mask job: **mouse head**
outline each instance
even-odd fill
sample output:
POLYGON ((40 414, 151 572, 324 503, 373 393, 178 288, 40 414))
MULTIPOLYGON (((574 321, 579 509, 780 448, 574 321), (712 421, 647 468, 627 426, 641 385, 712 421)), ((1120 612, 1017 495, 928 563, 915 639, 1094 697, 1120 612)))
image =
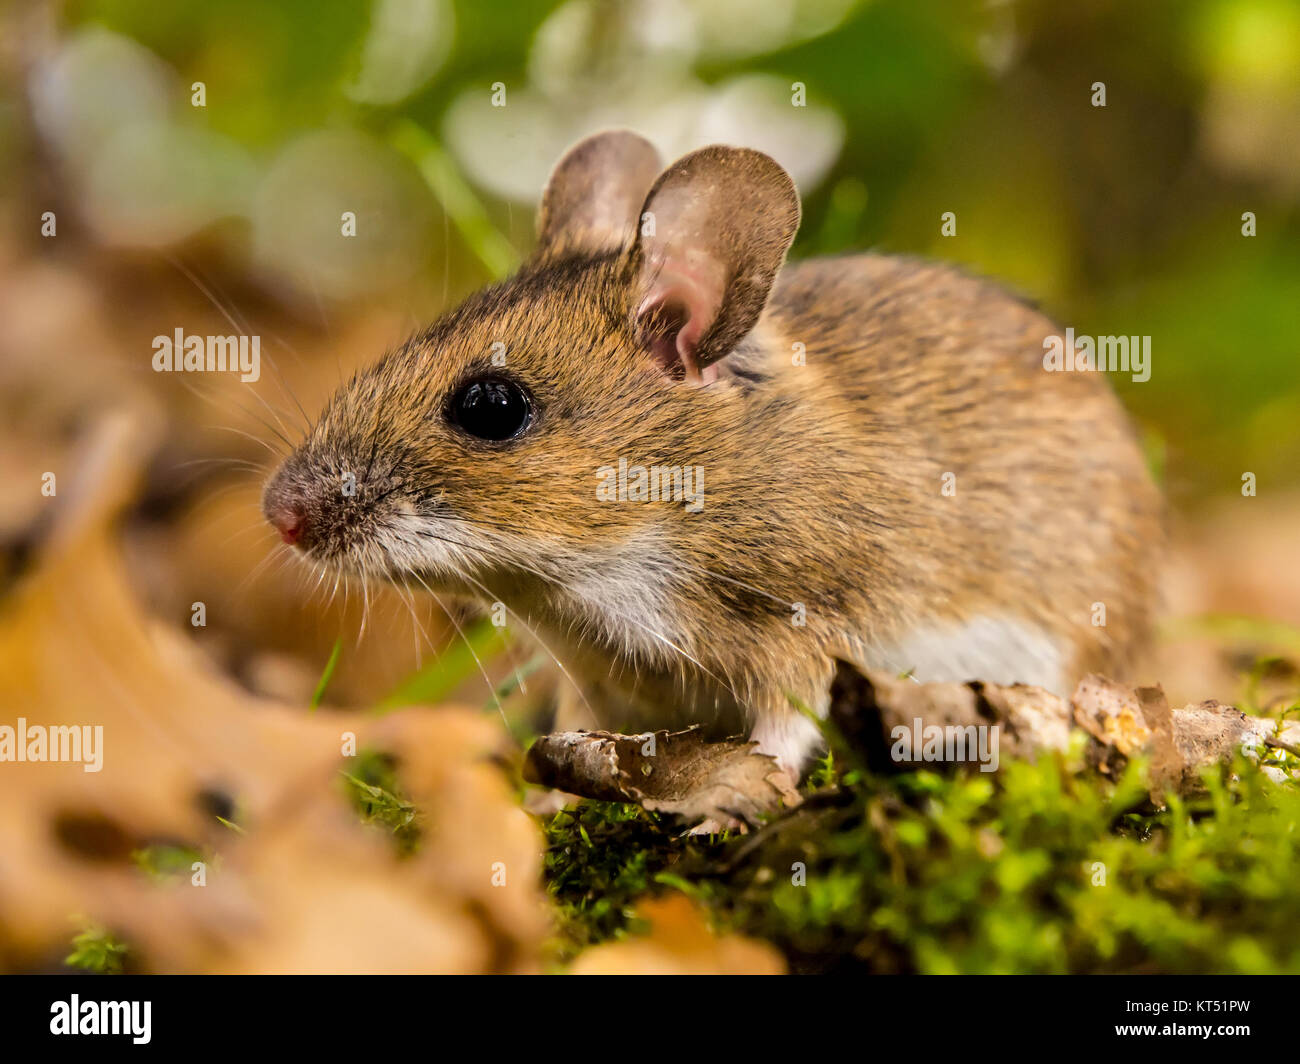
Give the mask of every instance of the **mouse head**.
POLYGON ((800 206, 792 180, 772 159, 755 151, 714 146, 691 153, 662 172, 653 146, 635 134, 611 131, 578 143, 558 164, 541 200, 538 250, 514 278, 477 294, 354 378, 336 394, 299 448, 279 467, 264 491, 264 513, 283 538, 317 563, 495 598, 508 581, 573 592, 632 563, 642 567, 691 542, 712 520, 710 489, 725 491, 747 454, 745 406, 757 345, 750 335, 797 228, 800 206))

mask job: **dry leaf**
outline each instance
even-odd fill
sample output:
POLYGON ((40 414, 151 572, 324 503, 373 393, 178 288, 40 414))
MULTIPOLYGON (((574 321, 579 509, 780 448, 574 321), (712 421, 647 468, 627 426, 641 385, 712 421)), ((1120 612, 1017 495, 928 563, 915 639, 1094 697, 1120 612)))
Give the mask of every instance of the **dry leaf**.
POLYGON ((88 773, 76 763, 0 762, 0 970, 57 968, 82 917, 105 926, 130 945, 133 970, 157 972, 461 972, 537 970, 546 920, 540 888, 541 838, 492 760, 503 734, 495 721, 471 710, 408 710, 378 718, 360 713, 308 712, 250 696, 214 671, 189 641, 145 617, 127 585, 109 521, 131 492, 144 445, 131 418, 108 421, 90 442, 81 479, 61 473, 57 498, 49 501, 54 525, 34 563, 0 604, 0 670, 5 698, 2 724, 102 726, 102 770, 88 773), (415 855, 402 860, 383 831, 361 823, 339 785, 345 732, 356 734, 356 746, 392 753, 402 786, 421 813, 422 843, 415 855), (157 843, 190 846, 205 857, 207 886, 194 886, 188 873, 175 881, 155 883, 132 863, 130 853, 157 843), (218 814, 238 822, 240 834, 220 824, 218 814))
POLYGON ((1143 715, 1137 695, 1132 689, 1091 673, 1080 681, 1072 697, 1075 721, 1103 745, 1114 748, 1126 757, 1131 757, 1147 748, 1153 738, 1153 734, 1143 715))
POLYGON ((771 757, 757 752, 754 743, 735 738, 709 743, 698 727, 681 731, 623 735, 601 731, 556 733, 538 738, 528 752, 524 770, 526 780, 589 798, 639 804, 649 810, 676 815, 693 824, 704 821, 756 823, 759 816, 785 803, 787 807, 798 804, 799 798, 788 776, 771 757))
POLYGON ((1203 792, 1200 774, 1210 764, 1229 761, 1244 747, 1260 750, 1277 741, 1294 743, 1300 736, 1300 724, 1288 724, 1279 736, 1276 720, 1248 716, 1236 708, 1211 700, 1171 711, 1161 687, 1142 687, 1135 691, 1094 674, 1082 679, 1072 699, 1076 721, 1100 743, 1099 767, 1113 775, 1121 769, 1123 761, 1105 755, 1117 752, 1125 758, 1150 755, 1149 782, 1153 802, 1160 802, 1168 789, 1187 796, 1203 792))

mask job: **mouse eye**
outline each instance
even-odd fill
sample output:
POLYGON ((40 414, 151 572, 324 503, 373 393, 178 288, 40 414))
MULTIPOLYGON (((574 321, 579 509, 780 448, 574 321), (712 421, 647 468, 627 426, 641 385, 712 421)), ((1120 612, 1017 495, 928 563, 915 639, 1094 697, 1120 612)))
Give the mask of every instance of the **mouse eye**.
POLYGON ((523 432, 532 419, 532 404, 521 386, 509 378, 497 376, 474 378, 462 386, 452 398, 448 411, 449 419, 463 431, 479 439, 497 442, 513 439, 523 432))

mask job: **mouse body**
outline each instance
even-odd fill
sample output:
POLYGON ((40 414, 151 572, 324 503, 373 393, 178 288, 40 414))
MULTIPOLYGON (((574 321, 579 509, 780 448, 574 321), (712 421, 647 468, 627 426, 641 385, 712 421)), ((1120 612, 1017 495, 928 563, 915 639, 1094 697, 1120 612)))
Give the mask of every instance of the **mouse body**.
POLYGON ((821 743, 818 726, 837 658, 930 680, 1032 683, 1064 695, 1089 670, 1122 676, 1149 637, 1161 540, 1161 504, 1128 421, 1103 374, 1045 369, 1045 341, 1061 332, 1049 319, 995 285, 942 265, 895 256, 857 255, 784 264, 801 211, 792 180, 770 157, 743 148, 707 147, 662 170, 655 149, 634 133, 608 132, 581 141, 556 167, 541 202, 538 250, 514 278, 481 292, 351 379, 266 486, 263 511, 284 538, 313 562, 495 605, 554 656, 562 678, 557 727, 635 731, 700 724, 717 734, 746 733, 796 778, 821 743))

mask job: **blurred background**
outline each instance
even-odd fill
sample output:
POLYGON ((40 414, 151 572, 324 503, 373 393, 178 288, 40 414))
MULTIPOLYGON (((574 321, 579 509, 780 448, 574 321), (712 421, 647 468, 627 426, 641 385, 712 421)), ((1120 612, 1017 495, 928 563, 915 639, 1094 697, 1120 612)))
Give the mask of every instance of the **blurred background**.
POLYGON ((13 0, 0 15, 0 534, 7 583, 41 528, 41 474, 74 466, 89 428, 109 410, 129 410, 149 434, 137 496, 121 529, 131 584, 159 622, 186 634, 213 663, 252 691, 305 702, 334 661, 325 701, 358 706, 459 696, 476 704, 527 663, 469 617, 458 617, 475 655, 436 608, 372 591, 365 638, 357 589, 321 588, 285 558, 257 510, 263 473, 342 379, 469 292, 508 273, 532 245, 534 208, 550 166, 576 138, 612 125, 646 133, 668 158, 713 141, 752 146, 771 153, 795 175, 806 208, 795 257, 868 248, 943 258, 1004 281, 1080 333, 1152 336, 1152 377, 1143 384, 1115 377, 1173 507, 1168 616, 1159 654, 1141 678, 1163 681, 1175 699, 1234 698, 1263 679, 1293 682, 1300 629, 1300 6, 1291 0, 1089 0, 1085 2, 916 0, 513 0, 220 0, 194 5, 112 0, 40 4, 13 0), (244 332, 262 336, 262 379, 153 373, 153 337, 244 332), (355 236, 342 236, 343 212, 355 215, 355 236), (1243 474, 1255 474, 1256 495, 1242 495, 1243 474), (940 231, 947 211, 956 214, 955 236, 940 231))

